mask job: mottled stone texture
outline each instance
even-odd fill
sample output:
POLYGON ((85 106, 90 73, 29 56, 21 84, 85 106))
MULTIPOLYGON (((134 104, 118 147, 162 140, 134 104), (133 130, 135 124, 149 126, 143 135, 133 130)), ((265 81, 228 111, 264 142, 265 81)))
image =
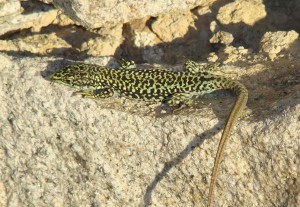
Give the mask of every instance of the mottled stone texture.
MULTIPOLYGON (((216 97, 209 99, 206 106, 160 117, 149 116, 149 110, 155 111, 156 104, 149 105, 131 100, 112 98, 100 100, 84 99, 79 96, 71 96, 73 90, 61 85, 49 84, 49 75, 65 65, 70 64, 70 60, 54 57, 17 57, 0 53, 0 206, 14 207, 19 206, 122 206, 181 207, 206 206, 211 171, 220 136, 234 98, 220 94, 216 97)), ((253 64, 249 63, 243 67, 226 67, 236 74, 245 74, 237 79, 247 86, 250 96, 247 105, 253 112, 248 116, 241 117, 230 136, 220 168, 213 207, 230 206, 285 206, 289 207, 300 206, 299 188, 300 184, 299 156, 300 136, 299 120, 300 108, 300 85, 296 74, 300 67, 299 56, 275 63, 253 64)), ((90 58, 84 62, 102 65, 113 61, 107 58, 90 58)))
MULTIPOLYGON (((22 9, 19 1, 17 0, 0 0, 0 18, 3 17, 20 13, 22 12, 22 9)), ((0 21, 1 23, 1 18, 0 21)))
POLYGON ((260 45, 260 49, 268 55, 270 59, 272 59, 276 58, 278 53, 280 53, 283 49, 287 49, 292 43, 296 41, 299 36, 299 34, 293 30, 291 31, 285 31, 269 32, 265 33, 261 40, 260 45))
POLYGON ((109 25, 115 25, 119 23, 123 23, 128 22, 135 19, 139 19, 148 16, 157 16, 160 14, 170 12, 176 10, 184 10, 191 9, 199 5, 203 6, 215 1, 215 0, 206 1, 202 0, 171 0, 167 1, 163 0, 152 0, 154 1, 142 0, 137 1, 135 0, 108 0, 104 1, 92 0, 67 0, 63 1, 59 0, 53 0, 53 4, 60 9, 73 20, 87 28, 93 28, 106 27, 109 25))

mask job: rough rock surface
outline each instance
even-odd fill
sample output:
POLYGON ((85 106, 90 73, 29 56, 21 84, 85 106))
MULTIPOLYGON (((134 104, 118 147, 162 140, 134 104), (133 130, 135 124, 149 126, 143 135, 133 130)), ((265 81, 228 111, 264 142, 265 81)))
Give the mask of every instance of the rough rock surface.
POLYGON ((211 49, 208 44, 209 34, 209 29, 205 23, 210 19, 211 10, 207 7, 200 7, 192 10, 172 12, 168 14, 161 15, 156 18, 145 18, 129 22, 124 28, 125 43, 123 44, 130 55, 129 58, 139 60, 139 57, 142 56, 142 60, 150 63, 165 62, 174 64, 182 61, 183 57, 188 56, 195 58, 211 49))
POLYGON ((97 28, 118 25, 116 24, 125 23, 137 19, 143 18, 147 16, 157 16, 161 14, 173 11, 182 10, 188 10, 200 5, 208 5, 215 1, 215 0, 206 1, 202 0, 169 0, 171 1, 159 0, 151 1, 145 0, 141 1, 129 0, 123 0, 119 1, 115 0, 100 1, 92 0, 94 1, 71 0, 67 0, 63 1, 59 0, 53 0, 53 4, 60 9, 73 20, 79 24, 85 27, 90 28, 97 28))
POLYGON ((269 32, 265 33, 261 40, 260 47, 261 51, 262 51, 268 54, 269 58, 273 60, 277 55, 280 52, 284 49, 290 48, 289 47, 290 45, 296 41, 299 36, 299 35, 297 32, 293 31, 287 31, 289 32, 283 31, 279 31, 275 32, 269 32))
POLYGON ((23 29, 31 28, 32 31, 39 32, 42 27, 47 26, 53 22, 56 17, 58 13, 58 9, 53 9, 53 7, 46 5, 39 5, 41 4, 34 5, 30 2, 23 7, 21 7, 20 1, 10 0, 0 3, 0 36, 6 33, 23 29))
MULTIPOLYGON (((77 25, 49 5, 36 1, 22 1, 22 9, 18 0, 0 1, 0 36, 0 75, 0 206, 156 206, 205 206, 214 158, 223 127, 234 99, 230 94, 222 92, 210 95, 192 108, 171 114, 166 106, 158 104, 148 104, 131 100, 113 98, 102 100, 91 100, 72 95, 72 90, 61 85, 50 84, 49 75, 63 66, 83 61, 94 64, 117 67, 116 61, 110 57, 87 58, 88 55, 119 55, 138 61, 160 63, 179 71, 185 58, 191 58, 198 61, 206 59, 210 61, 233 65, 222 66, 223 74, 242 81, 249 90, 248 115, 240 118, 230 137, 221 167, 213 206, 300 206, 300 148, 300 98, 299 13, 299 1, 236 1, 229 3, 225 1, 198 1, 200 6, 190 10, 174 11, 153 16, 148 16, 132 21, 139 14, 132 10, 142 1, 134 1, 136 5, 128 8, 126 3, 133 1, 108 1, 120 3, 104 18, 113 20, 112 26, 89 30, 77 25), (118 11, 122 7, 130 9, 131 14, 118 11), (55 15, 48 15, 47 11, 55 11, 55 15), (3 30, 5 23, 8 29, 3 30)), ((84 17, 93 20, 99 17, 99 12, 90 3, 67 11, 72 12, 81 7, 84 17), (83 13, 88 9, 95 13, 83 13)), ((168 8, 173 9, 171 4, 158 9, 157 4, 151 8, 145 7, 149 13, 168 8)), ((81 10, 76 14, 70 13, 81 21, 81 10)), ((109 8, 109 3, 102 8, 109 8)), ((146 64, 137 66, 150 67, 146 64)), ((49 3, 53 0, 42 0, 49 3)))
POLYGON ((13 15, 21 13, 23 10, 21 6, 20 1, 16 0, 0 0, 0 20, 3 17, 7 17, 13 15))
POLYGON ((159 16, 156 20, 151 26, 152 31, 156 34, 161 41, 166 42, 170 42, 182 37, 186 35, 191 28, 196 29, 194 23, 194 18, 192 12, 187 11, 189 12, 180 12, 170 13, 159 16))
POLYGON ((9 32, 17 31, 30 28, 34 32, 40 32, 41 28, 53 24, 63 25, 74 24, 69 18, 62 14, 59 10, 55 9, 51 6, 45 5, 34 5, 31 1, 25 9, 21 7, 19 1, 7 1, 2 6, 0 1, 0 36, 9 32))
MULTIPOLYGON (((187 112, 157 117, 149 114, 149 109, 156 107, 156 104, 148 106, 140 102, 121 99, 92 100, 70 95, 73 91, 61 85, 49 84, 49 75, 71 61, 50 57, 15 57, 0 53, 0 80, 1 84, 0 97, 1 106, 0 115, 0 190, 1 204, 8 206, 117 206, 185 206, 206 205, 210 176, 216 150, 224 123, 234 100, 231 96, 222 95, 205 101, 211 104, 199 109, 191 109, 187 112)), ((221 165, 214 206, 274 206, 300 206, 299 184, 300 168, 299 158, 300 134, 299 123, 300 105, 299 62, 289 60, 284 63, 280 62, 265 66, 261 64, 247 66, 248 70, 226 67, 233 73, 244 73, 242 81, 250 91, 250 98, 247 105, 253 111, 250 115, 240 119, 233 131, 226 148, 224 160, 221 165)), ((103 65, 112 60, 99 58, 86 60, 87 63, 103 65)))
POLYGON ((116 49, 120 46, 124 39, 122 35, 122 30, 123 26, 124 25, 120 24, 112 28, 104 30, 105 31, 100 31, 100 37, 95 38, 91 38, 87 41, 82 44, 80 49, 90 55, 95 56, 112 56, 116 54, 116 49))
POLYGON ((256 23, 258 21, 266 17, 266 14, 265 7, 262 0, 245 1, 243 0, 237 0, 233 2, 225 5, 226 6, 221 7, 218 13, 217 19, 223 24, 237 23, 242 22, 248 25, 252 25, 256 23))
POLYGON ((217 33, 213 35, 214 36, 210 39, 210 43, 219 43, 227 45, 231 44, 233 42, 234 38, 231 33, 226 32, 222 31, 218 31, 217 33))
MULTIPOLYGON (((251 46, 255 49, 259 47, 259 40, 264 33, 263 29, 265 26, 257 28, 253 35, 252 29, 241 26, 235 26, 229 30, 219 23, 227 24, 246 25, 248 20, 242 16, 248 15, 247 10, 249 7, 254 8, 259 7, 258 11, 265 11, 263 4, 259 1, 255 1, 251 7, 249 2, 245 3, 238 1, 238 2, 220 5, 218 10, 213 9, 218 6, 209 7, 210 3, 204 3, 199 7, 192 10, 176 11, 160 15, 154 18, 149 16, 123 24, 121 23, 112 27, 104 27, 100 29, 94 30, 94 35, 90 35, 88 31, 71 37, 65 34, 73 34, 74 30, 71 26, 68 32, 66 27, 62 31, 58 31, 56 35, 69 43, 74 48, 89 55, 96 56, 105 56, 109 55, 120 56, 138 61, 153 63, 177 63, 182 62, 185 57, 196 59, 200 57, 206 57, 213 48, 209 42, 217 44, 224 44, 229 47, 223 48, 222 60, 226 59, 228 53, 230 57, 225 62, 235 62, 238 58, 241 50, 244 54, 248 54, 247 47, 242 46, 238 49, 231 45, 244 41, 251 46), (232 11, 235 15, 225 15, 223 11, 232 11), (218 18, 219 22, 217 23, 214 18, 218 18), (235 9, 224 9, 228 7, 235 9)), ((48 10, 52 6, 46 5, 39 5, 37 12, 22 14, 13 19, 17 22, 17 26, 8 21, 0 26, 5 27, 0 29, 4 33, 10 32, 24 28, 32 28, 31 31, 38 32, 43 27, 52 23, 62 26, 74 23, 65 16, 52 9, 48 10), (41 8, 47 8, 45 11, 41 8)), ((261 20, 263 12, 259 12, 255 13, 250 10, 252 24, 261 20)), ((8 45, 3 43, 1 51, 8 51, 8 49, 2 49, 8 45)), ((213 61, 217 60, 216 56, 208 58, 213 61)), ((267 52, 270 58, 274 53, 267 52)), ((27 43, 23 46, 31 47, 27 43)), ((97 18, 92 15, 88 18, 97 18)), ((43 47, 37 50, 43 51, 43 47)), ((58 49, 58 55, 62 54, 58 49)))
POLYGON ((18 38, 14 40, 0 40, 0 51, 8 51, 13 52, 11 51, 22 52, 28 52, 36 54, 45 54, 50 53, 54 50, 57 49, 56 53, 61 53, 66 49, 71 47, 72 46, 62 39, 56 36, 56 34, 52 33, 48 35, 44 34, 34 34, 36 35, 29 36, 22 38, 18 38), (60 52, 57 51, 59 50, 60 52))
POLYGON ((10 31, 15 31, 23 29, 32 28, 32 30, 36 32, 40 31, 41 28, 47 26, 53 22, 58 14, 58 10, 50 10, 48 11, 35 13, 24 15, 20 14, 12 16, 8 19, 5 19, 5 21, 1 21, 4 19, 0 19, 0 35, 2 35, 10 31))

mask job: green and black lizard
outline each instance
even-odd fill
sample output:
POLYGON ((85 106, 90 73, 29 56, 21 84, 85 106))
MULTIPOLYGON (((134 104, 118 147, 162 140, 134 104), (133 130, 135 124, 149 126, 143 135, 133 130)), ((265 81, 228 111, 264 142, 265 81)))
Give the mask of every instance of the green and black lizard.
POLYGON ((155 101, 159 102, 164 101, 171 106, 189 105, 194 98, 218 90, 223 89, 232 90, 237 95, 237 99, 232 109, 225 126, 218 148, 211 177, 208 199, 208 206, 212 206, 214 189, 216 184, 217 176, 225 145, 232 129, 241 112, 245 107, 248 97, 248 92, 245 86, 239 82, 219 75, 214 74, 215 65, 203 66, 193 61, 189 60, 185 63, 184 72, 176 72, 169 70, 160 68, 146 69, 137 69, 133 61, 124 61, 119 69, 114 69, 109 67, 86 64, 70 65, 55 73, 51 77, 51 81, 63 84, 78 89, 75 93, 87 98, 105 98, 113 96, 115 94, 145 101, 155 101))

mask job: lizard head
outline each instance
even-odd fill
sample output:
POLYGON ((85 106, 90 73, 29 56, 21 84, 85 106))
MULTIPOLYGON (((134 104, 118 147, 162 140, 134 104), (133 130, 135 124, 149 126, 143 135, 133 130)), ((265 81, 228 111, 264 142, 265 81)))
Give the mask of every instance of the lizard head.
POLYGON ((74 88, 78 88, 82 89, 93 86, 95 79, 94 70, 96 70, 100 66, 94 67, 92 65, 80 64, 78 65, 70 65, 63 68, 59 71, 51 75, 51 81, 54 82, 66 85, 74 88))

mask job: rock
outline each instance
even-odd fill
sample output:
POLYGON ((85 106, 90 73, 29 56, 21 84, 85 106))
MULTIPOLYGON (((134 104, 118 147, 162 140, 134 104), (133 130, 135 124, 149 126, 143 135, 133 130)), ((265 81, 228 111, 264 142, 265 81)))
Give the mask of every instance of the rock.
POLYGON ((220 43, 226 45, 228 45, 232 43, 234 39, 232 34, 228 32, 222 31, 220 31, 213 35, 214 36, 210 39, 210 43, 220 43))
POLYGON ((266 12, 264 4, 263 4, 262 0, 249 1, 239 0, 234 1, 234 2, 227 4, 219 9, 218 13, 217 18, 222 24, 239 23, 244 23, 248 25, 253 25, 258 21, 266 17, 266 12))
POLYGON ((5 188, 5 184, 2 182, 0 182, 0 206, 4 207, 5 205, 6 207, 7 201, 8 200, 7 197, 8 197, 7 194, 7 190, 5 188))
POLYGON ((185 11, 187 12, 173 12, 166 14, 161 15, 155 20, 151 26, 152 31, 156 34, 159 39, 164 42, 170 42, 176 40, 174 39, 182 38, 187 34, 190 29, 196 29, 194 23, 194 15, 189 11, 185 11))
POLYGON ((9 32, 30 28, 32 29, 32 31, 36 32, 40 31, 41 28, 47 26, 52 23, 55 19, 58 13, 58 10, 54 9, 49 9, 51 10, 37 12, 26 14, 18 14, 11 16, 5 17, 5 20, 4 18, 0 18, 0 35, 2 35, 9 32))
POLYGON ((22 38, 18 38, 13 40, 0 40, 0 51, 12 51, 25 52, 29 52, 37 54, 41 54, 43 55, 49 53, 53 50, 55 49, 60 50, 60 53, 67 48, 71 48, 71 46, 67 42, 62 39, 58 37, 57 37, 55 33, 50 33, 52 34, 37 34, 22 38))
POLYGON ((58 10, 53 8, 52 6, 47 5, 37 2, 33 3, 33 2, 28 3, 23 13, 19 12, 24 9, 16 7, 21 2, 17 1, 11 1, 0 8, 0 14, 4 16, 0 17, 0 36, 7 33, 16 31, 30 28, 32 32, 39 32, 43 26, 45 27, 51 24, 57 24, 63 26, 71 24, 75 23, 67 17, 58 10), (12 11, 7 6, 15 7, 15 13, 6 13, 12 11))
MULTIPOLYGON (((170 0, 172 1, 158 0, 153 1, 143 0, 138 1, 132 0, 119 0, 93 1, 71 0, 67 0, 63 1, 59 0, 53 0, 53 5, 61 10, 68 16, 77 23, 87 28, 91 28, 110 27, 121 23, 125 23, 137 19, 141 19, 147 16, 157 16, 160 14, 171 12, 175 10, 188 10, 200 5, 209 4, 205 1, 191 0, 170 0)), ((208 2, 215 2, 215 0, 211 0, 208 2)))
POLYGON ((0 71, 1 71, 8 67, 8 68, 11 67, 12 67, 13 63, 11 59, 11 56, 9 56, 5 54, 0 52, 0 64, 1 62, 0 67, 0 71))
POLYGON ((271 60, 273 60, 278 56, 276 55, 284 49, 290 48, 288 47, 298 38, 299 34, 293 30, 291 31, 284 31, 270 32, 266 32, 262 38, 260 42, 260 50, 263 52, 267 53, 267 54, 271 60))
POLYGON ((109 56, 118 55, 115 53, 119 52, 117 50, 122 42, 123 42, 122 30, 123 26, 121 23, 113 28, 107 28, 99 32, 100 33, 100 37, 92 38, 82 44, 81 49, 81 51, 85 51, 88 54, 94 56, 109 56))
POLYGON ((137 60, 141 60, 149 62, 155 61, 160 62, 163 56, 164 51, 157 45, 162 42, 157 36, 150 28, 149 23, 155 21, 148 17, 142 19, 138 19, 126 24, 125 25, 123 34, 125 38, 124 46, 126 51, 130 54, 130 58, 137 60))
POLYGON ((200 55, 209 49, 208 40, 208 33, 205 26, 200 27, 201 21, 205 22, 209 21, 207 17, 202 18, 198 16, 209 14, 210 10, 206 8, 197 8, 191 11, 179 11, 161 15, 155 18, 146 18, 129 22, 124 28, 125 40, 125 45, 128 45, 127 52, 136 58, 142 56, 142 60, 150 63, 157 62, 177 63, 185 60, 181 58, 187 54, 193 58, 200 55))
POLYGON ((241 46, 239 47, 227 46, 221 50, 218 54, 220 59, 221 59, 224 64, 232 63, 238 61, 245 61, 247 60, 247 56, 246 55, 250 53, 249 49, 245 49, 245 48, 241 46))
POLYGON ((75 24, 73 20, 72 20, 61 12, 62 11, 59 11, 56 17, 53 21, 53 24, 61 26, 65 26, 75 24))
MULTIPOLYGON (((0 179, 0 206, 206 206, 211 171, 222 128, 234 100, 234 96, 226 95, 214 96, 200 109, 191 109, 190 113, 181 112, 161 117, 147 115, 153 106, 143 102, 114 98, 95 100, 72 95, 73 89, 57 84, 50 84, 49 75, 71 62, 60 57, 48 56, 41 57, 33 56, 17 56, 0 53, 0 61, 5 61, 0 66, 0 179), (132 109, 140 109, 140 113, 130 113, 132 109)), ((247 105, 253 112, 249 117, 241 117, 232 132, 225 149, 225 156, 221 164, 213 206, 283 206, 300 206, 299 193, 299 142, 300 86, 294 75, 300 65, 298 57, 281 65, 272 63, 272 70, 268 70, 270 61, 260 64, 249 64, 244 67, 230 67, 233 73, 244 73, 244 78, 240 79, 247 87, 251 95, 247 105)), ((105 65, 109 59, 98 58, 86 59, 85 63, 105 65)))
MULTIPOLYGON (((152 27, 153 26, 147 26, 147 22, 151 20, 147 17, 146 18, 135 20, 129 23, 128 24, 127 31, 124 31, 128 33, 127 37, 128 36, 129 37, 131 42, 132 42, 134 47, 140 48, 144 48, 148 46, 153 46, 158 44, 162 42, 160 38, 153 32, 152 27)), ((154 22, 156 21, 155 19, 154 22)))
MULTIPOLYGON (((5 19, 9 16, 19 14, 23 11, 23 8, 22 8, 19 0, 0 0, 0 23, 4 20, 1 18, 5 17, 5 19)), ((1 36, 1 32, 0 34, 1 36)))
POLYGON ((38 0, 43 2, 49 4, 53 3, 53 0, 38 0))

